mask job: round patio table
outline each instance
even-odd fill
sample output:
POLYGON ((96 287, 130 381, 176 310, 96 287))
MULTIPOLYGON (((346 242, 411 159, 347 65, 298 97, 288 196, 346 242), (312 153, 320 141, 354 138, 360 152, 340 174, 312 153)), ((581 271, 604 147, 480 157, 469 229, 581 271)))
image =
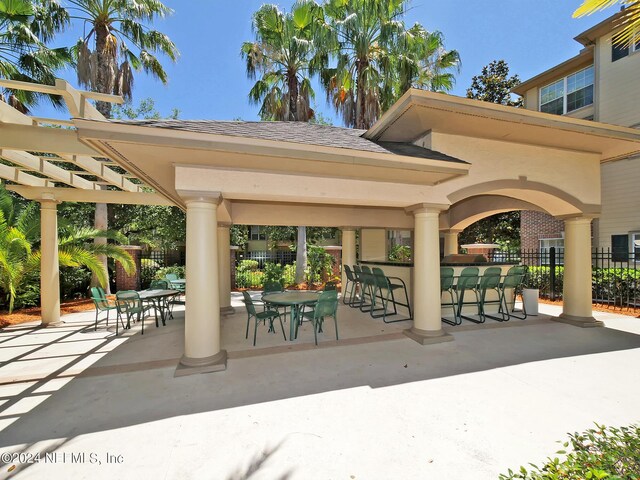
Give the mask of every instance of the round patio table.
POLYGON ((292 341, 295 335, 295 324, 299 321, 300 311, 303 306, 317 303, 320 291, 289 291, 285 292, 264 294, 262 298, 263 302, 281 306, 290 306, 290 335, 289 340, 292 341))

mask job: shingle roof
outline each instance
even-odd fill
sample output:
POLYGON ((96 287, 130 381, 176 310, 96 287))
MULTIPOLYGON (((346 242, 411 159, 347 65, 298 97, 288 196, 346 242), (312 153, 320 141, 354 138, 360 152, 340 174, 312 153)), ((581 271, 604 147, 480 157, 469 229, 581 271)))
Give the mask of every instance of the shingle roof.
POLYGON ((460 163, 468 163, 462 160, 431 150, 408 143, 382 142, 375 142, 363 137, 365 130, 353 129, 302 122, 251 122, 239 121, 150 119, 148 120, 114 120, 115 123, 124 123, 132 125, 231 136, 297 143, 363 151, 368 152, 400 155, 460 163))

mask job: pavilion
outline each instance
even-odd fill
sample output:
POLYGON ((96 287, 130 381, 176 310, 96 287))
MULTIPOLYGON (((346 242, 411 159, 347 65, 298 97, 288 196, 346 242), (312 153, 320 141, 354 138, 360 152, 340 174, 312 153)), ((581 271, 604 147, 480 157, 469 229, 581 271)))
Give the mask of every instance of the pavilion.
POLYGON ((441 329, 439 270, 439 237, 444 234, 445 253, 458 252, 457 233, 477 220, 500 212, 523 209, 544 211, 565 221, 564 311, 557 320, 585 327, 602 325, 592 317, 591 290, 591 222, 600 212, 600 163, 640 154, 640 131, 418 90, 410 90, 368 131, 290 122, 236 122, 169 120, 106 121, 87 100, 120 101, 117 97, 77 91, 61 80, 54 87, 32 86, 25 87, 62 95, 69 107, 72 121, 30 118, 0 102, 0 155, 14 166, 0 165, 0 176, 17 184, 9 188, 42 204, 42 324, 53 325, 60 321, 55 203, 63 201, 176 205, 187 212, 187 305, 185 315, 185 350, 176 374, 223 370, 226 366, 226 353, 220 341, 220 316, 230 309, 229 232, 230 224, 336 226, 342 229, 343 264, 356 264, 356 228, 414 229, 414 296, 414 321, 406 335, 423 344, 453 340, 441 329), (38 157, 26 152, 47 152, 78 166, 77 172, 60 169, 47 157, 38 157), (52 123, 64 124, 68 129, 54 129, 43 126, 52 123), (83 174, 101 178, 97 182, 84 179, 83 174), (126 173, 117 173, 111 166, 121 167, 126 173))

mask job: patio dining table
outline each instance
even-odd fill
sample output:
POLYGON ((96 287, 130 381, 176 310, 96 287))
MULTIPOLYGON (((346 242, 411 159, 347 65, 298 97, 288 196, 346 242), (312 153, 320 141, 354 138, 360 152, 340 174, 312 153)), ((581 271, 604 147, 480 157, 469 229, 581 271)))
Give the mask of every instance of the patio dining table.
POLYGON ((281 306, 290 306, 290 333, 289 340, 292 341, 295 335, 295 325, 299 320, 302 308, 306 305, 311 305, 317 303, 320 291, 288 291, 284 292, 264 294, 262 298, 265 303, 281 306))
MULTIPOLYGON (((166 326, 166 322, 168 306, 168 302, 164 301, 168 298, 179 294, 180 292, 176 290, 167 290, 155 289, 153 290, 143 290, 137 292, 142 302, 147 302, 151 303, 156 313, 159 311, 163 326, 166 326)), ((156 317, 156 324, 157 322, 157 315, 156 317)))

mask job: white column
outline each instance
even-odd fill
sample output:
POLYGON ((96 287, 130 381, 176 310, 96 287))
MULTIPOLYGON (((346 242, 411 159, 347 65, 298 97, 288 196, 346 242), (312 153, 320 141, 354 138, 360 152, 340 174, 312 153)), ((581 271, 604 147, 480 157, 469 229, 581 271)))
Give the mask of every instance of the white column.
POLYGON ((603 323, 594 319, 592 313, 592 285, 591 242, 591 218, 581 217, 565 219, 564 275, 563 284, 563 312, 559 317, 554 319, 561 322, 583 327, 603 326, 603 323))
POLYGON ((41 199, 41 281, 41 304, 42 326, 52 326, 61 325, 60 314, 60 286, 59 265, 57 219, 57 202, 53 196, 41 199))
POLYGON ((461 230, 448 230, 444 232, 444 256, 451 255, 459 254, 458 235, 461 230))
POLYGON ((344 295, 347 281, 344 266, 347 265, 352 268, 356 263, 356 229, 351 227, 341 229, 342 235, 342 262, 341 260, 342 268, 342 290, 344 295))
POLYGON ((186 299, 185 322, 185 352, 175 373, 176 376, 198 373, 217 371, 226 369, 226 350, 221 350, 220 337, 220 315, 218 259, 217 208, 221 196, 211 194, 211 196, 186 199, 186 299))
POLYGON ((410 208, 414 215, 414 260, 413 283, 413 327, 403 333, 421 344, 439 343, 453 340, 453 337, 442 330, 441 321, 440 261, 439 250, 439 216, 442 206, 431 206, 427 204, 422 204, 410 208))
POLYGON ((217 228, 219 275, 219 290, 220 312, 223 315, 230 315, 236 312, 231 305, 231 278, 230 265, 231 261, 230 256, 230 224, 223 223, 219 223, 217 228))

